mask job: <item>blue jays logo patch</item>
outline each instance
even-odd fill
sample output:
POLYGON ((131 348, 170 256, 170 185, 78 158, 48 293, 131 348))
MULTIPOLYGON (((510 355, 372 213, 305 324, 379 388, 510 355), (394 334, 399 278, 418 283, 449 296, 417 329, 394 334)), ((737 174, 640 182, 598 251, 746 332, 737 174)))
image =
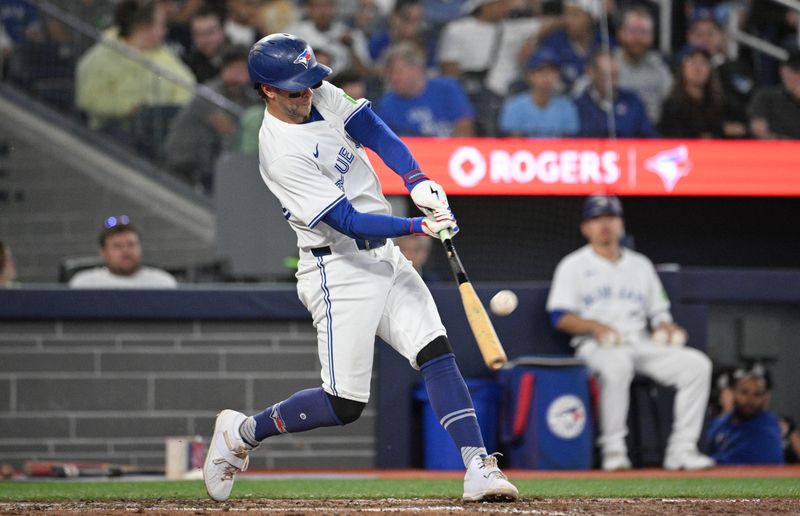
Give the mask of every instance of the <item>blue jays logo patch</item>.
POLYGON ((313 56, 310 49, 307 47, 302 53, 298 55, 296 59, 294 60, 293 64, 302 64, 306 68, 308 68, 310 60, 314 57, 313 56))

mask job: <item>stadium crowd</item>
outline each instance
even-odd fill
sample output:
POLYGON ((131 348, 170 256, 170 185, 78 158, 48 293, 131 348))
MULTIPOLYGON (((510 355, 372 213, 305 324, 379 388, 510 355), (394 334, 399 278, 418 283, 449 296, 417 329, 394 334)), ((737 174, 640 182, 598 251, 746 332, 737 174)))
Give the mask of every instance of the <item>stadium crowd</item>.
POLYGON ((732 56, 727 19, 738 4, 713 0, 677 0, 671 21, 671 50, 667 55, 658 50, 659 19, 651 3, 640 0, 276 0, 65 0, 46 10, 27 0, 4 0, 0 4, 0 49, 5 77, 67 111, 79 115, 88 126, 132 147, 209 193, 213 187, 211 163, 222 150, 252 151, 252 129, 259 124, 263 109, 250 89, 241 65, 242 48, 273 32, 290 32, 310 42, 320 62, 333 67, 332 82, 346 81, 356 95, 370 97, 376 110, 398 134, 408 136, 633 137, 708 138, 800 138, 800 54, 797 49, 798 12, 765 0, 748 0, 739 28, 772 44, 789 58, 781 60, 742 46, 732 56), (204 156, 190 154, 185 143, 194 137, 203 140, 204 156))

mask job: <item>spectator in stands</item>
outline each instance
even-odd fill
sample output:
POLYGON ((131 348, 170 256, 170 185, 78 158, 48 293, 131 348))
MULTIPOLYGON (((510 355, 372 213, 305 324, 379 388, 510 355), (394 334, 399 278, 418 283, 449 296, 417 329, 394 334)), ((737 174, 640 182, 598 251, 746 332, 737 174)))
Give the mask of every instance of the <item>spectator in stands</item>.
POLYGON ((291 0, 264 0, 261 5, 259 13, 260 26, 262 33, 267 34, 285 32, 288 27, 296 23, 299 19, 299 13, 295 3, 291 0))
MULTIPOLYGON (((746 33, 753 35, 775 45, 788 49, 797 47, 798 24, 800 20, 800 13, 792 7, 776 1, 758 0, 749 0, 744 13, 744 19, 740 21, 746 33)), ((758 84, 776 84, 779 80, 779 60, 765 53, 753 51, 752 56, 758 84)))
POLYGON ((386 21, 384 16, 382 15, 378 6, 376 0, 357 0, 355 12, 347 14, 345 21, 347 25, 354 29, 360 30, 368 41, 372 34, 385 25, 386 21))
POLYGON ((664 102, 662 109, 663 116, 658 129, 664 137, 677 138, 719 138, 723 136, 723 102, 721 89, 715 70, 711 64, 710 55, 704 48, 690 45, 681 52, 678 59, 675 83, 669 96, 664 102))
POLYGON ((387 53, 386 62, 387 76, 391 91, 378 100, 377 114, 399 135, 412 136, 470 136, 474 135, 473 110, 459 83, 455 79, 443 77, 427 79, 425 72, 425 59, 422 49, 409 42, 402 42, 391 48, 387 53))
POLYGON ((16 286, 17 271, 10 247, 0 240, 0 288, 8 288, 16 286))
POLYGON ((554 327, 573 336, 571 344, 599 379, 600 395, 600 444, 603 470, 631 469, 625 441, 630 385, 635 373, 644 374, 659 382, 676 388, 673 425, 663 464, 666 469, 698 470, 713 467, 714 461, 697 450, 709 396, 712 368, 710 359, 698 350, 686 347, 687 333, 672 320, 669 301, 653 265, 647 257, 621 245, 624 229, 622 205, 616 196, 595 195, 587 198, 583 208, 580 229, 589 244, 566 256, 557 266, 546 305, 554 327))
POLYGON ((572 136, 578 132, 579 125, 577 110, 571 99, 555 92, 559 72, 556 57, 547 49, 543 49, 533 55, 529 65, 527 79, 530 90, 506 99, 501 111, 499 124, 501 133, 507 135, 533 137, 549 137, 572 136))
POLYGON ((172 275, 162 270, 142 265, 142 248, 138 229, 130 222, 128 217, 123 215, 119 217, 110 217, 106 220, 99 239, 100 253, 106 265, 76 273, 69 282, 69 286, 73 288, 175 288, 178 284, 172 275))
POLYGON ((792 51, 788 58, 780 67, 781 85, 773 87, 765 87, 756 94, 749 109, 750 117, 750 127, 754 137, 762 139, 800 139, 800 51, 792 51))
POLYGON ((763 376, 754 372, 746 372, 737 378, 733 391, 734 408, 732 412, 720 416, 711 423, 706 435, 708 451, 718 464, 733 465, 756 464, 784 464, 784 455, 780 429, 777 415, 767 409, 769 394, 767 383, 763 376))
POLYGON ((182 12, 183 6, 183 0, 157 0, 158 5, 164 10, 167 30, 164 39, 164 44, 169 48, 172 53, 181 58, 185 57, 192 44, 192 39, 189 24, 189 17, 184 17, 182 12))
MULTIPOLYGON (((209 194, 212 190, 214 167, 217 157, 222 150, 232 147, 231 139, 237 134, 239 123, 237 116, 223 108, 198 95, 178 114, 172 124, 164 146, 163 153, 167 166, 194 185, 200 186, 209 194)), ((247 67, 248 48, 240 46, 232 46, 223 51, 221 74, 204 84, 211 90, 245 108, 259 103, 259 98, 250 84, 247 67)))
POLYGON ((619 83, 621 87, 629 89, 638 94, 646 106, 648 115, 652 123, 657 124, 660 119, 662 104, 670 91, 673 81, 672 74, 660 53, 652 49, 654 38, 654 22, 651 12, 645 6, 637 5, 628 8, 622 13, 621 24, 617 32, 617 41, 619 45, 613 52, 619 63, 619 83))
POLYGON ((426 64, 428 68, 434 66, 435 54, 435 47, 429 43, 421 0, 397 0, 394 7, 393 11, 388 18, 388 27, 383 30, 374 32, 368 41, 370 57, 375 62, 380 62, 384 57, 385 52, 394 44, 404 41, 409 41, 426 50, 426 64))
POLYGON ((195 12, 190 21, 190 26, 192 45, 184 60, 196 77, 197 82, 203 83, 219 74, 221 65, 222 52, 226 44, 226 38, 222 26, 222 21, 218 12, 207 7, 195 12))
POLYGON ((115 29, 108 38, 97 43, 82 56, 77 67, 77 106, 87 113, 90 127, 123 136, 132 134, 137 124, 151 117, 159 117, 163 112, 162 126, 168 124, 169 116, 192 98, 195 79, 190 69, 164 46, 165 20, 163 11, 152 1, 122 0, 117 6, 115 13, 115 29), (179 79, 183 85, 164 78, 151 67, 156 67, 179 79), (135 59, 128 54, 136 55, 135 59))
POLYGON ((723 28, 712 11, 706 8, 695 9, 686 37, 687 44, 704 48, 710 53, 712 64, 717 73, 721 87, 723 102, 723 136, 731 138, 739 138, 746 137, 748 133, 747 106, 752 96, 756 82, 754 78, 751 65, 744 59, 732 60, 728 58, 726 36, 723 28))
POLYGON ((433 240, 429 238, 423 238, 411 235, 397 238, 393 240, 399 248, 401 252, 411 263, 414 268, 426 283, 436 282, 441 280, 438 274, 431 271, 426 268, 430 255, 433 243, 433 240))
POLYGON ((227 18, 224 24, 224 31, 227 38, 232 44, 247 46, 248 48, 252 45, 264 34, 259 26, 260 19, 259 15, 259 11, 262 6, 262 0, 227 0, 227 18))
POLYGON ((503 35, 503 22, 509 12, 509 0, 470 0, 465 6, 470 15, 449 22, 443 29, 437 53, 441 73, 460 81, 469 99, 476 111, 477 134, 484 136, 497 136, 496 123, 502 100, 487 88, 486 79, 497 59, 503 35))
POLYGON ((547 49, 558 57, 564 91, 572 91, 573 85, 583 73, 592 54, 600 46, 601 40, 600 32, 596 27, 596 21, 600 15, 602 6, 602 0, 564 0, 561 19, 563 26, 542 39, 537 49, 547 49))
POLYGON ((23 0, 3 0, 0 4, 0 22, 7 37, 13 46, 19 45, 26 41, 41 41, 44 37, 44 30, 41 19, 35 6, 30 2, 23 0))
POLYGON ((592 53, 587 66, 587 75, 590 82, 587 88, 575 101, 580 122, 579 136, 594 138, 616 137, 621 138, 653 138, 658 136, 649 119, 644 105, 638 95, 632 91, 618 87, 618 65, 615 59, 599 49, 592 53), (609 112, 613 112, 614 130, 613 134, 609 127, 609 112))
POLYGON ((332 59, 331 66, 334 74, 343 72, 347 70, 353 70, 365 77, 369 77, 373 75, 366 36, 359 30, 351 28, 336 19, 337 15, 337 6, 335 0, 307 0, 307 7, 308 19, 294 24, 287 29, 288 32, 307 41, 314 50, 324 50, 330 54, 332 59))
POLYGON ((340 88, 351 97, 354 99, 358 99, 365 98, 367 93, 367 84, 363 77, 353 71, 349 71, 337 75, 334 79, 331 80, 331 83, 340 88))

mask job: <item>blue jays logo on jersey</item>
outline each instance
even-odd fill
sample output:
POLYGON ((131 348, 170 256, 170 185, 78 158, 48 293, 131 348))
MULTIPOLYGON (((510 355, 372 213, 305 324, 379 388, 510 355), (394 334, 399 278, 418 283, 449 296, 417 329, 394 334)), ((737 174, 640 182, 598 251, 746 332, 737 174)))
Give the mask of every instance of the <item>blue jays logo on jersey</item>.
POLYGON ((313 56, 311 52, 310 48, 307 47, 302 53, 298 55, 296 59, 294 60, 293 64, 301 64, 308 69, 309 63, 313 56))

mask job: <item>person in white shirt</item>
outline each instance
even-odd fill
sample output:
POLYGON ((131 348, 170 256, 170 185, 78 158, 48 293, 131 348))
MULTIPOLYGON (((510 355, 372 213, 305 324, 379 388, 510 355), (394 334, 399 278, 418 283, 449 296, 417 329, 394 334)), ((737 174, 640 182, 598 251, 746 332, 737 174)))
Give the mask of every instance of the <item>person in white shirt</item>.
POLYGON ((555 328, 573 335, 572 344, 577 354, 598 377, 600 390, 600 445, 602 453, 602 469, 609 471, 631 468, 625 443, 630 384, 635 373, 644 374, 663 384, 675 387, 674 418, 663 465, 668 470, 696 470, 714 467, 714 460, 700 453, 697 447, 709 398, 712 367, 710 359, 700 351, 684 346, 688 337, 685 330, 673 322, 668 299, 652 262, 644 255, 623 247, 619 242, 624 233, 621 202, 616 196, 595 195, 589 197, 584 205, 580 229, 589 244, 565 256, 557 266, 547 302, 547 311, 555 328))
POLYGON ((159 269, 142 265, 142 249, 138 229, 131 224, 127 216, 106 218, 103 230, 99 236, 100 253, 105 262, 105 266, 82 271, 71 278, 69 286, 73 288, 131 288, 142 289, 146 288, 167 289, 177 287, 177 281, 171 274, 159 269))
POLYGON ((654 21, 650 12, 646 7, 637 5, 626 9, 622 16, 622 23, 617 32, 617 40, 619 44, 614 53, 619 62, 619 83, 621 87, 631 89, 640 96, 646 107, 649 118, 653 124, 657 124, 661 116, 661 106, 671 90, 673 83, 673 76, 661 55, 652 46, 654 39, 654 21))
POLYGON ((339 13, 337 3, 333 0, 308 0, 307 5, 308 19, 299 22, 287 28, 287 32, 307 41, 314 51, 323 50, 331 56, 332 77, 345 71, 354 71, 365 77, 370 77, 373 73, 371 60, 366 37, 361 30, 349 27, 336 19, 339 13))

